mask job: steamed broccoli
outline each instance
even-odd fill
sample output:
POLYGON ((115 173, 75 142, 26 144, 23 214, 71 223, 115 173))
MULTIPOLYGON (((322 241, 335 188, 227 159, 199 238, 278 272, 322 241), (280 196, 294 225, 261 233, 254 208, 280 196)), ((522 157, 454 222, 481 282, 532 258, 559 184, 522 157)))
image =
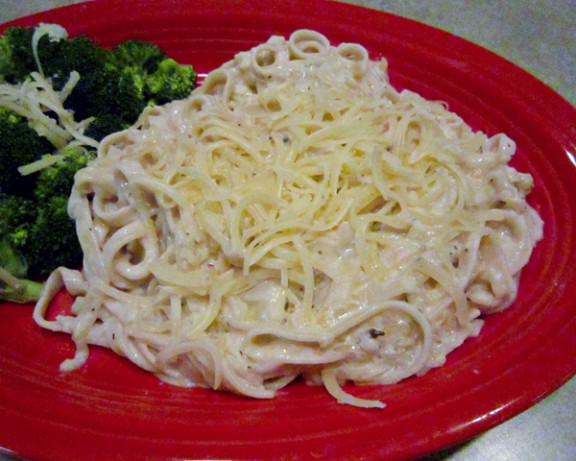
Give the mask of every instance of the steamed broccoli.
POLYGON ((16 169, 20 166, 32 162, 46 154, 51 152, 55 149, 46 138, 37 134, 28 124, 27 120, 11 110, 0 107, 0 192, 12 194, 19 194, 30 197, 34 182, 33 178, 22 177, 16 169))
POLYGON ((125 76, 118 68, 102 68, 81 78, 71 94, 66 100, 65 107, 73 111, 78 119, 95 118, 86 131, 87 135, 99 141, 108 134, 128 128, 134 123, 147 104, 141 90, 133 82, 131 78, 125 76))
POLYGON ((145 41, 129 40, 114 48, 111 57, 109 68, 121 69, 124 84, 134 88, 143 98, 146 104, 164 104, 171 101, 184 98, 189 95, 196 83, 197 74, 192 66, 182 65, 167 56, 155 45, 145 41))
POLYGON ((22 197, 5 194, 0 194, 0 299, 22 303, 30 302, 38 298, 43 284, 28 279, 28 262, 21 249, 25 246, 29 239, 30 224, 35 218, 35 207, 33 201, 22 197))
POLYGON ((37 28, 9 27, 0 38, 0 75, 9 83, 21 83, 29 77, 31 73, 40 71, 44 76, 50 79, 55 90, 60 91, 67 82, 72 71, 78 72, 81 78, 65 101, 65 108, 74 112, 76 120, 95 118, 85 133, 98 141, 110 133, 124 129, 132 125, 146 106, 152 104, 162 104, 186 97, 196 86, 197 74, 191 65, 180 64, 168 57, 157 45, 141 40, 128 40, 111 49, 102 48, 86 36, 63 38, 51 34, 50 28, 56 26, 43 24, 37 28), (34 35, 41 31, 35 49, 32 45, 34 35))
POLYGON ((76 146, 66 148, 58 154, 63 157, 56 162, 44 168, 35 175, 36 182, 33 192, 33 197, 27 201, 23 199, 19 204, 19 215, 13 215, 14 225, 18 222, 24 223, 20 233, 22 238, 16 240, 18 228, 13 226, 13 236, 12 241, 23 254, 28 262, 33 276, 46 276, 59 265, 78 266, 82 255, 76 235, 74 222, 69 216, 67 210, 67 203, 73 186, 75 173, 86 165, 97 156, 95 151, 76 146), (29 203, 35 204, 30 207, 29 203))
POLYGON ((95 121, 88 127, 86 134, 98 140, 111 132, 122 130, 132 125, 137 119, 146 106, 153 104, 163 104, 188 96, 195 86, 197 75, 192 66, 182 65, 169 58, 155 45, 145 41, 129 40, 108 51, 104 65, 87 73, 80 81, 66 102, 66 107, 74 111, 79 119, 94 117, 95 121))
POLYGON ((29 265, 30 275, 35 278, 43 278, 47 276, 55 269, 60 266, 66 266, 74 268, 80 268, 82 261, 82 251, 76 233, 75 223, 67 213, 68 196, 51 196, 39 209, 36 218, 29 230, 29 241, 23 253, 29 265))
MULTIPOLYGON (((97 143, 108 134, 127 128, 133 124, 147 105, 162 104, 188 96, 196 84, 196 74, 192 66, 179 64, 165 55, 161 49, 151 43, 135 40, 126 41, 111 49, 104 49, 85 36, 69 38, 66 31, 58 25, 42 24, 36 28, 14 27, 6 29, 0 40, 0 83, 6 91, 2 94, 12 94, 32 83, 52 87, 59 109, 38 106, 44 119, 40 130, 38 120, 27 119, 13 111, 14 100, 0 95, 0 300, 23 302, 37 300, 40 285, 29 280, 45 277, 58 266, 78 267, 83 260, 73 221, 68 215, 67 204, 75 173, 95 157, 97 143), (63 138, 45 130, 53 124, 67 136, 63 138), (78 134, 88 137, 78 142, 78 134), (62 113, 68 121, 62 122, 62 113), (23 177, 18 170, 26 173, 23 177)), ((22 114, 28 110, 27 102, 23 102, 22 114)))
POLYGON ((0 300, 9 301, 19 303, 27 303, 32 302, 38 299, 43 288, 43 284, 27 278, 27 263, 23 255, 12 247, 4 240, 4 239, 0 241, 0 300))
POLYGON ((26 245, 28 241, 29 229, 36 216, 36 208, 34 200, 15 195, 0 193, 0 234, 1 238, 14 248, 19 250, 26 245))
POLYGON ((95 120, 90 123, 85 132, 86 135, 95 140, 100 141, 109 134, 126 129, 129 125, 128 123, 124 122, 122 118, 111 114, 103 114, 98 116, 95 120))
POLYGON ((42 169, 37 175, 34 196, 36 203, 43 203, 55 196, 69 197, 74 181, 74 175, 81 169, 87 166, 89 162, 95 158, 96 152, 92 150, 76 146, 74 147, 69 147, 61 151, 62 159, 42 169))
POLYGON ((45 154, 55 151, 54 146, 28 126, 26 119, 6 109, 0 108, 0 231, 0 300, 24 303, 38 299, 42 285, 37 280, 45 277, 58 266, 80 267, 82 253, 76 234, 74 221, 67 214, 67 202, 73 185, 75 173, 89 163, 96 155, 95 149, 78 146, 71 146, 55 152, 51 161, 38 172, 23 176, 18 172, 18 167, 49 156, 45 154))
POLYGON ((76 235, 75 224, 67 213, 67 203, 73 184, 75 173, 95 157, 95 152, 79 147, 69 147, 61 153, 62 159, 43 169, 35 175, 36 184, 31 198, 26 198, 18 195, 0 194, 0 231, 2 245, 0 251, 7 254, 7 261, 3 261, 1 267, 16 277, 43 278, 59 266, 79 267, 82 259, 82 252, 76 235), (20 267, 15 261, 25 262, 26 270, 22 273, 13 271, 14 267, 20 267))
POLYGON ((153 73, 159 64, 166 56, 159 47, 149 42, 138 40, 128 40, 117 45, 111 53, 109 63, 113 68, 137 70, 143 75, 153 73))
POLYGON ((41 38, 38 45, 38 57, 42 66, 42 70, 45 76, 51 79, 54 89, 60 90, 67 81, 71 72, 75 71, 84 77, 100 70, 104 66, 107 61, 108 52, 94 43, 94 42, 85 36, 56 41, 50 41, 47 36, 41 38))
POLYGON ((12 83, 22 82, 28 76, 32 70, 35 70, 35 61, 31 45, 34 29, 30 28, 14 27, 7 28, 0 39, 0 74, 3 78, 5 82, 12 83))
POLYGON ((120 44, 112 50, 109 67, 113 66, 120 69, 124 80, 128 79, 143 95, 146 104, 162 104, 187 97, 194 88, 197 80, 197 74, 191 65, 183 65, 165 55, 159 47, 149 42, 136 40, 130 40, 120 44))
POLYGON ((147 95, 150 101, 160 105, 175 100, 184 98, 189 95, 197 76, 193 68, 189 66, 182 66, 172 59, 166 58, 159 63, 157 68, 153 73, 149 75, 146 81, 146 85, 147 95))

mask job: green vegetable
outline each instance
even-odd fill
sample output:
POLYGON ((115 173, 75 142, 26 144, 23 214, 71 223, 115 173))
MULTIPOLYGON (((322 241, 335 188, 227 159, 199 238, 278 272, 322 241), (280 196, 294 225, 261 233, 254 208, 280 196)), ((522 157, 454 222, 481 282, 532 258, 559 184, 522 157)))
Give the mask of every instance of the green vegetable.
POLYGON ((109 133, 127 128, 135 122, 146 106, 156 104, 162 104, 188 96, 195 86, 197 75, 192 66, 182 65, 169 58, 155 45, 145 41, 129 40, 107 52, 102 66, 86 72, 67 100, 65 107, 73 111, 79 119, 94 117, 95 121, 91 123, 86 132, 87 135, 99 140, 109 133))
POLYGON ((54 146, 44 137, 37 134, 28 124, 27 120, 10 110, 0 107, 0 193, 19 194, 25 196, 31 196, 34 185, 34 179, 29 177, 21 177, 17 169, 21 165, 29 163, 54 150, 54 146))
POLYGON ((133 124, 146 106, 165 103, 188 96, 196 85, 197 75, 192 66, 180 64, 165 55, 160 48, 149 42, 138 40, 128 40, 111 49, 102 48, 86 36, 68 38, 65 30, 55 25, 43 24, 36 28, 9 27, 0 39, 0 73, 6 83, 21 84, 34 72, 39 72, 51 81, 54 89, 59 92, 68 82, 71 72, 78 72, 80 79, 66 99, 64 107, 74 113, 75 121, 94 118, 84 134, 98 141, 108 134, 127 128, 133 124))
POLYGON ((175 100, 182 99, 189 95, 191 87, 196 80, 197 75, 192 67, 188 66, 182 66, 172 59, 166 58, 159 63, 156 71, 149 75, 146 81, 146 89, 148 99, 160 105, 175 100))
POLYGON ((67 81, 71 72, 75 71, 79 73, 82 78, 100 70, 106 64, 107 51, 97 45, 91 40, 84 36, 74 38, 51 42, 43 37, 38 44, 38 54, 39 60, 42 66, 42 73, 47 77, 51 79, 53 86, 56 90, 60 90, 67 81))
POLYGON ((116 46, 110 56, 110 66, 118 69, 135 71, 143 75, 146 75, 154 72, 160 62, 164 60, 166 56, 159 47, 149 42, 138 40, 127 40, 116 46))
POLYGON ((95 121, 90 124, 86 131, 87 135, 99 141, 107 134, 125 129, 133 124, 147 104, 139 87, 133 83, 131 76, 124 75, 119 69, 105 67, 84 76, 81 79, 65 102, 65 108, 73 111, 78 119, 83 119, 94 117, 95 121))
POLYGON ((34 196, 37 203, 44 203, 48 201, 53 197, 69 197, 74 181, 74 176, 77 171, 87 166, 89 162, 95 158, 96 151, 76 146, 67 148, 59 152, 62 157, 60 160, 41 170, 36 177, 36 186, 34 190, 34 196))
POLYGON ((67 213, 67 204, 76 172, 87 165, 95 156, 95 151, 79 147, 70 147, 61 152, 62 159, 41 170, 35 177, 35 186, 31 197, 27 198, 20 195, 0 194, 0 232, 2 244, 0 251, 6 259, 0 267, 17 278, 44 278, 58 266, 80 267, 82 260, 82 252, 76 235, 75 224, 67 213), (26 270, 22 270, 24 265, 15 263, 20 260, 24 261, 26 270))
POLYGON ((58 266, 79 267, 83 259, 73 220, 68 215, 67 204, 75 173, 95 158, 98 142, 105 136, 133 125, 147 105, 161 104, 186 97, 195 86, 197 76, 192 66, 178 64, 164 54, 160 48, 148 42, 129 40, 112 49, 104 49, 86 36, 69 38, 65 29, 55 24, 41 24, 36 28, 13 27, 6 29, 0 41, 0 300, 27 302, 37 300, 42 285, 35 281, 45 277, 58 266), (51 103, 39 104, 37 96, 49 95, 51 103))
POLYGON ((30 193, 17 195, 0 192, 0 299, 18 302, 29 302, 38 299, 40 284, 32 280, 43 279, 59 266, 80 267, 82 260, 82 251, 76 235, 75 224, 67 212, 67 203, 72 187, 75 173, 95 157, 95 151, 79 147, 70 147, 60 152, 58 161, 44 168, 38 173, 24 177, 20 180, 33 179, 33 187, 30 193))
POLYGON ((82 251, 76 235, 75 224, 68 214, 67 209, 67 203, 74 181, 74 176, 77 171, 86 166, 95 156, 95 151, 79 147, 69 147, 61 152, 62 159, 41 170, 38 175, 34 195, 34 202, 42 205, 37 208, 37 212, 28 229, 28 240, 23 252, 30 266, 30 272, 33 277, 46 277, 58 266, 80 267, 82 260, 82 251))
POLYGON ((35 217, 34 201, 22 197, 4 194, 0 194, 0 299, 20 303, 24 303, 36 300, 42 288, 42 284, 28 279, 28 262, 20 249, 26 245, 29 237, 30 223, 35 217))
POLYGON ((148 42, 135 40, 129 40, 120 44, 113 50, 108 68, 121 69, 123 84, 135 90, 144 100, 146 104, 164 104, 171 101, 187 97, 195 86, 197 75, 193 67, 188 65, 182 65, 165 55, 159 47, 148 42))
POLYGON ((5 260, 12 260, 20 263, 25 262, 21 256, 10 252, 12 250, 8 247, 4 249, 3 242, 0 241, 0 299, 21 304, 33 302, 37 300, 42 292, 43 284, 29 279, 16 277, 2 267, 5 260))
POLYGON ((21 82, 30 74, 31 70, 36 70, 35 61, 31 45, 34 28, 11 27, 5 30, 4 34, 0 38, 0 74, 6 82, 11 83, 21 82))
POLYGON ((34 193, 35 203, 42 204, 38 209, 36 214, 28 229, 29 236, 26 247, 23 252, 30 266, 30 272, 33 277, 46 277, 58 266, 80 267, 82 260, 82 251, 76 235, 75 224, 68 214, 67 209, 67 203, 74 181, 74 176, 76 172, 87 165, 95 156, 95 151, 79 147, 70 147, 61 152, 63 159, 41 170, 38 175, 34 193))
MULTIPOLYGON (((20 251, 27 243, 30 224, 35 220, 36 214, 36 207, 33 200, 20 196, 1 193, 0 196, 0 232, 1 240, 5 242, 16 250, 20 251)), ((14 275, 20 276, 20 273, 14 275)))
POLYGON ((45 278, 55 269, 60 266, 66 266, 74 268, 80 268, 82 261, 82 251, 76 235, 75 224, 67 212, 68 196, 53 196, 48 199, 39 210, 35 220, 29 228, 29 238, 24 255, 29 264, 29 273, 34 278, 45 278))

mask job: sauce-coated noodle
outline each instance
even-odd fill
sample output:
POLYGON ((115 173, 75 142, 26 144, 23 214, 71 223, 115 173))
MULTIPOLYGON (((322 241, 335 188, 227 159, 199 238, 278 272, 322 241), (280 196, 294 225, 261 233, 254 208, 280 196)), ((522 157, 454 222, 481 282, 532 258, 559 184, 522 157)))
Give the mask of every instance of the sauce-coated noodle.
POLYGON ((542 221, 525 200, 533 179, 507 165, 516 147, 504 134, 490 138, 474 131, 441 103, 427 101, 410 91, 397 92, 388 82, 386 60, 370 61, 365 48, 355 44, 332 45, 319 33, 300 29, 286 39, 275 37, 216 69, 188 99, 148 109, 133 128, 107 137, 101 144, 97 160, 77 174, 69 205, 85 255, 83 272, 60 269, 52 275, 33 315, 40 326, 72 334, 79 353, 62 364, 68 370, 82 366, 88 355, 88 343, 108 347, 168 382, 183 386, 208 386, 266 399, 300 375, 309 383, 322 384, 341 402, 366 407, 383 407, 381 402, 354 398, 340 388, 344 383, 371 384, 394 383, 443 364, 447 354, 482 329, 481 316, 508 307, 516 296, 519 274, 542 235, 542 221), (48 302, 63 284, 78 295, 71 315, 45 320, 48 302))

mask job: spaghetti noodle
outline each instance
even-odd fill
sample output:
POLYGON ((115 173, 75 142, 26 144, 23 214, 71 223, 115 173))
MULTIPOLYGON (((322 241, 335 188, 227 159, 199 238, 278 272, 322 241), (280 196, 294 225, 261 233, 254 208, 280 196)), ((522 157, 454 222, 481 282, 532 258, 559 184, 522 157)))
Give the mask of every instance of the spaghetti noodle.
POLYGON ((481 331, 482 316, 508 307, 516 297, 519 276, 542 232, 542 221, 525 199, 532 187, 532 178, 507 165, 516 148, 506 135, 490 137, 474 131, 441 103, 427 101, 411 91, 398 92, 389 84, 386 60, 372 61, 363 47, 356 44, 331 45, 325 36, 313 31, 299 30, 286 39, 276 36, 209 73, 204 83, 185 100, 147 109, 134 127, 103 139, 97 160, 77 174, 69 205, 84 253, 83 271, 59 269, 50 278, 33 316, 42 327, 71 334, 79 352, 61 366, 68 371, 84 364, 90 343, 107 347, 170 383, 183 386, 205 386, 267 399, 300 375, 307 383, 322 384, 339 402, 366 407, 383 407, 381 402, 357 398, 342 390, 343 383, 390 384, 442 365, 448 353, 481 331), (62 285, 77 295, 70 315, 46 319, 47 305, 62 285))

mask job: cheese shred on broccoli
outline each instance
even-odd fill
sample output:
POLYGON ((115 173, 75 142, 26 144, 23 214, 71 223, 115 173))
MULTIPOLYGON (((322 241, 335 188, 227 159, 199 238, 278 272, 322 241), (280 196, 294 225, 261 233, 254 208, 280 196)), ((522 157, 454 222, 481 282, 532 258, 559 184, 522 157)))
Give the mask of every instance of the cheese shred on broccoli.
POLYGON ((40 24, 37 28, 9 27, 0 38, 0 292, 0 300, 25 303, 37 300, 41 286, 38 282, 59 266, 79 266, 82 262, 82 253, 76 237, 75 224, 67 214, 67 204, 75 173, 95 157, 100 140, 111 133, 125 129, 134 124, 145 107, 187 97, 196 84, 197 74, 192 66, 177 63, 152 43, 135 40, 126 41, 111 49, 105 49, 86 36, 70 37, 64 28, 55 24, 40 24))

